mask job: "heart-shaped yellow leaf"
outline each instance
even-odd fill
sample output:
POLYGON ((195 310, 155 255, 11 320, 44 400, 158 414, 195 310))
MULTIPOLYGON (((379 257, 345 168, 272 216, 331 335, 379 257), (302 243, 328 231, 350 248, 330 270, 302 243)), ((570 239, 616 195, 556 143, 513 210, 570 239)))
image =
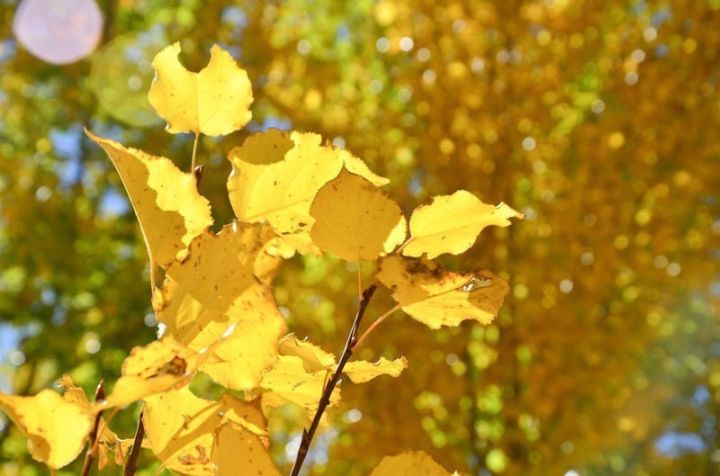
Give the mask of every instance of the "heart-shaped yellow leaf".
POLYGON ((393 292, 393 297, 410 316, 434 329, 444 326, 456 326, 465 320, 474 320, 484 324, 490 323, 500 310, 505 296, 509 290, 508 284, 488 271, 483 271, 472 274, 464 274, 444 271, 433 262, 425 260, 408 259, 398 256, 392 256, 382 259, 376 278, 393 292))
POLYGON ((511 223, 510 218, 520 218, 524 216, 504 203, 495 206, 483 203, 474 194, 461 190, 449 195, 435 196, 429 204, 419 206, 413 212, 410 219, 410 237, 402 250, 403 256, 420 257, 425 253, 430 260, 441 254, 448 253, 457 255, 466 251, 474 244, 480 232, 488 226, 508 227, 511 223))
POLYGON ((87 135, 105 150, 118 172, 125 187, 137 217, 151 257, 159 266, 166 267, 173 261, 183 259, 187 254, 187 249, 192 240, 213 224, 209 203, 197 190, 196 181, 192 174, 182 172, 167 158, 149 155, 142 151, 125 147, 114 141, 102 138, 86 131, 87 135))
POLYGON ((310 214, 315 220, 311 230, 311 239, 322 250, 333 254, 347 261, 374 260, 379 256, 390 252, 405 240, 406 232, 406 221, 399 206, 383 192, 366 179, 343 170, 337 177, 325 185, 317 194, 310 209, 310 214))
POLYGON ((180 43, 175 43, 158 52, 152 63, 156 75, 151 87, 148 98, 151 104, 158 114, 167 121, 167 130, 172 133, 189 132, 202 133, 209 136, 226 135, 245 126, 251 118, 250 105, 253 100, 251 83, 245 70, 238 65, 229 53, 215 44, 211 50, 211 58, 207 66, 197 73, 188 71, 180 62, 178 56, 181 50, 180 43))
POLYGON ((77 399, 72 395, 66 398, 51 390, 43 390, 35 396, 29 397, 0 394, 0 408, 28 438, 28 449, 33 458, 55 469, 65 466, 73 461, 79 455, 92 428, 94 417, 87 404, 77 399))

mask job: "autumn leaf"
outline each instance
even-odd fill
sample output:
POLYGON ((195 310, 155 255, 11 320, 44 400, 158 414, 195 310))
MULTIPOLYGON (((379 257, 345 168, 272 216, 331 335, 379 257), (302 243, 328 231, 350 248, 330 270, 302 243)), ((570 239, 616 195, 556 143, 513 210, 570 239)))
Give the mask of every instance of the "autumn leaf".
POLYGON ((336 364, 336 360, 334 355, 307 341, 298 339, 294 334, 288 334, 281 339, 278 346, 278 351, 281 355, 300 357, 304 368, 308 372, 315 372, 319 370, 325 370, 332 369, 336 364))
POLYGON ((168 122, 167 130, 172 133, 189 132, 202 133, 209 136, 226 135, 245 126, 251 118, 250 105, 253 100, 251 84, 246 71, 238 66, 229 53, 215 44, 211 50, 211 58, 207 66, 197 73, 188 71, 179 61, 178 56, 181 50, 180 44, 176 42, 159 52, 151 63, 156 74, 148 96, 150 103, 159 115, 168 122))
POLYGON ((241 147, 233 149, 228 156, 233 168, 227 183, 230 200, 236 216, 240 221, 251 223, 267 221, 282 238, 288 240, 287 245, 305 254, 317 252, 309 237, 309 231, 314 221, 310 213, 310 205, 320 189, 339 174, 344 166, 354 173, 377 185, 385 184, 387 180, 372 173, 362 161, 343 150, 321 145, 321 138, 318 134, 269 130, 247 138, 241 147))
POLYGON ((484 324, 491 322, 500 310, 505 296, 509 290, 508 285, 501 279, 488 271, 482 271, 472 274, 466 274, 450 272, 440 269, 436 263, 425 260, 408 259, 398 256, 391 256, 381 260, 376 278, 393 292, 393 297, 405 312, 415 319, 434 329, 444 326, 456 326, 465 320, 474 320, 484 324))
POLYGON ((353 383, 364 383, 383 375, 397 377, 407 368, 408 364, 407 360, 403 357, 393 360, 389 360, 383 357, 376 362, 358 361, 352 361, 347 363, 344 369, 344 373, 348 376, 353 383))
POLYGON ((197 353, 179 344, 170 335, 142 347, 135 347, 123 363, 121 376, 116 382, 111 392, 104 401, 96 405, 97 409, 123 406, 142 399, 150 395, 164 392, 185 381, 196 371, 200 358, 197 353))
POLYGON ((379 465, 373 469, 369 476, 416 476, 420 475, 427 476, 451 476, 451 474, 441 466, 434 461, 430 456, 423 452, 418 451, 416 452, 405 452, 395 456, 388 456, 382 459, 379 465))
POLYGON ((277 476, 281 474, 274 463, 269 453, 258 436, 248 431, 244 427, 233 422, 226 422, 216 432, 211 457, 211 462, 217 470, 214 474, 221 476, 233 476, 245 474, 250 475, 277 476))
MULTIPOLYGON (((302 358, 292 355, 279 355, 276 364, 263 375, 261 383, 263 408, 267 410, 289 404, 293 404, 304 410, 308 420, 312 419, 318 407, 318 402, 323 391, 324 385, 331 371, 323 369, 312 371, 307 371, 302 358)), ((340 388, 332 393, 329 405, 334 406, 340 402, 340 388)))
POLYGON ((267 300, 266 286, 255 277, 255 264, 265 245, 274 235, 261 225, 232 224, 226 226, 217 234, 207 231, 192 243, 190 256, 184 262, 177 262, 168 268, 160 296, 155 296, 155 310, 160 321, 167 326, 166 332, 182 342, 197 350, 206 347, 221 337, 228 329, 230 325, 242 319, 245 312, 257 301, 267 300))
POLYGON ((102 138, 86 131, 88 136, 105 150, 118 172, 125 187, 137 217, 151 257, 159 266, 166 267, 173 261, 185 259, 190 242, 213 223, 209 202, 197 192, 196 180, 191 174, 181 172, 169 159, 150 155, 142 151, 125 147, 114 141, 102 138))
POLYGON ((374 260, 379 256, 388 253, 405 240, 406 230, 406 221, 399 206, 384 193, 366 179, 343 170, 337 177, 325 185, 317 194, 310 209, 310 215, 316 220, 311 230, 311 239, 323 251, 331 253, 347 261, 374 260))
POLYGON ((402 249, 403 256, 420 257, 425 253, 430 260, 443 253, 458 254, 465 252, 474 244, 480 232, 488 226, 506 227, 510 225, 510 218, 520 218, 524 216, 503 203, 496 206, 485 204, 468 191, 460 190, 450 195, 434 196, 431 203, 417 207, 413 212, 410 219, 410 238, 402 249))
POLYGON ((145 431, 152 450, 167 468, 182 475, 206 475, 215 474, 212 466, 211 457, 216 429, 226 422, 231 421, 239 425, 246 431, 254 435, 261 441, 266 432, 266 422, 263 415, 255 404, 242 401, 226 394, 218 401, 208 400, 197 397, 186 387, 178 389, 146 398, 143 416, 145 431), (257 428, 257 433, 252 430, 257 428))
POLYGON ((66 398, 51 390, 44 390, 34 396, 30 397, 0 394, 0 408, 28 438, 28 449, 33 458, 55 469, 65 466, 73 461, 80 453, 92 428, 94 417, 88 406, 77 400, 75 394, 66 398))

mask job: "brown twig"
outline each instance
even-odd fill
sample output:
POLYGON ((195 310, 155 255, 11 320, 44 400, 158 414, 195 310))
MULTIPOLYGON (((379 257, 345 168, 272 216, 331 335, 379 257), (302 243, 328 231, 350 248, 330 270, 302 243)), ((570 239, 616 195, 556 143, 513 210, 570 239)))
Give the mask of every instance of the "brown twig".
POLYGON ((138 418, 138 423, 132 446, 125 468, 124 476, 133 476, 137 468, 137 464, 145 432, 143 422, 143 411, 141 411, 138 418))
POLYGON ((298 476, 311 444, 312 440, 321 420, 323 414, 330 402, 331 395, 339 380, 346 364, 352 355, 353 349, 357 341, 357 334, 362 318, 371 299, 378 286, 374 284, 364 290, 353 322, 345 344, 345 346, 332 377, 324 388, 318 407, 311 424, 307 430, 303 430, 300 446, 291 472, 291 476, 298 476))
POLYGON ((370 333, 378 327, 388 317, 402 307, 398 304, 382 315, 375 320, 357 340, 353 348, 360 346, 370 333))
MULTIPOLYGON (((89 476, 91 469, 97 453, 97 447, 96 442, 98 435, 98 430, 102 417, 102 411, 97 411, 92 429, 89 435, 89 444, 84 461, 81 476, 89 476)), ((94 400, 97 402, 103 400, 105 397, 104 383, 101 379, 95 391, 94 400)))

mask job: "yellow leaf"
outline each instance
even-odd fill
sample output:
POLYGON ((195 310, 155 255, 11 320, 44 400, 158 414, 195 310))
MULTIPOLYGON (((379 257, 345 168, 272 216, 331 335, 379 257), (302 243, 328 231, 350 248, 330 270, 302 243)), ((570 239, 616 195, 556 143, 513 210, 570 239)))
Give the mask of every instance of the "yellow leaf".
POLYGON ((311 239, 323 251, 332 253, 347 261, 374 260, 379 256, 388 253, 405 240, 406 223, 400 207, 383 192, 374 185, 363 178, 343 170, 339 176, 324 186, 317 194, 311 206, 310 213, 315 222, 311 230, 311 239))
POLYGON ((415 452, 405 452, 395 456, 388 456, 383 459, 378 466, 373 469, 369 476, 416 476, 420 475, 427 476, 450 476, 450 473, 434 461, 430 456, 423 452, 419 451, 415 452))
POLYGON ((187 387, 179 389, 146 398, 143 414, 143 421, 147 437, 152 450, 168 469, 183 475, 210 475, 215 474, 210 457, 212 452, 215 430, 228 420, 240 424, 247 431, 254 434, 251 428, 261 427, 264 433, 266 425, 263 416, 254 404, 243 402, 226 394, 220 401, 205 400, 194 395, 187 387))
POLYGON ((135 347, 123 363, 122 370, 122 375, 116 382, 110 394, 97 408, 124 406, 153 394, 164 392, 188 380, 197 368, 199 360, 198 354, 174 341, 169 335, 142 347, 135 347))
POLYGON ((483 324, 491 322, 497 314, 509 289, 505 282, 488 271, 482 271, 472 274, 463 274, 444 271, 434 263, 426 260, 415 260, 403 258, 399 256, 391 256, 381 260, 377 279, 393 292, 393 297, 410 316, 434 329, 444 326, 456 326, 466 319, 475 320, 483 324))
POLYGON ((119 174, 125 187, 137 217, 151 257, 159 266, 166 267, 176 259, 181 260, 186 256, 188 247, 192 240, 206 229, 213 223, 209 203, 197 190, 195 178, 191 174, 181 172, 169 159, 150 155, 136 149, 126 148, 114 141, 102 138, 86 131, 87 135, 105 150, 119 174))
POLYGON ((277 476, 281 474, 274 463, 269 453, 259 438, 241 426, 231 422, 222 425, 216 433, 212 450, 211 460, 216 469, 215 475, 222 476, 250 475, 277 476))
POLYGON ((387 184, 387 179, 373 174, 362 161, 344 150, 321 145, 321 138, 318 134, 269 130, 248 137, 241 147, 233 149, 228 156, 233 168, 227 184, 229 196, 234 212, 239 220, 251 223, 267 221, 284 240, 286 245, 305 254, 318 252, 310 239, 309 234, 313 219, 309 212, 311 203, 320 189, 339 174, 343 167, 377 185, 387 184))
POLYGON ((334 355, 309 342, 300 340, 293 334, 289 334, 281 339, 278 348, 279 354, 290 356, 295 356, 301 358, 304 369, 309 372, 315 372, 321 370, 334 370, 336 363, 334 355))
POLYGON ((207 230, 191 244, 189 257, 182 262, 175 262, 167 270, 159 306, 155 308, 159 320, 167 326, 166 332, 182 342, 197 350, 209 345, 220 337, 230 325, 242 318, 239 314, 249 308, 253 301, 266 298, 265 287, 254 274, 256 262, 266 243, 273 235, 265 226, 240 224, 235 223, 224 227, 217 235, 207 230))
MULTIPOLYGON (((260 385, 264 392, 262 396, 263 408, 270 408, 279 407, 286 404, 295 404, 304 410, 308 419, 312 419, 317 409, 318 403, 322 394, 326 379, 332 371, 324 369, 313 371, 307 371, 302 358, 292 355, 279 355, 276 365, 265 373, 260 385)), ((330 406, 337 405, 340 399, 340 389, 336 388, 330 399, 330 406)))
POLYGON ((382 375, 388 375, 393 377, 397 377, 408 367, 407 359, 403 357, 391 361, 381 357, 377 362, 357 361, 352 361, 347 363, 344 369, 344 373, 348 376, 353 383, 364 383, 382 375))
POLYGON ((503 203, 496 206, 485 204, 472 194, 464 190, 460 190, 451 195, 434 196, 431 203, 417 207, 410 218, 410 238, 402 250, 404 256, 419 257, 425 253, 430 260, 444 253, 459 254, 469 249, 475 242, 480 232, 486 227, 491 225, 505 227, 511 225, 510 218, 520 218, 524 216, 503 203))
POLYGON ((67 399, 52 390, 44 390, 32 397, 16 396, 0 394, 0 408, 20 429, 29 438, 28 447, 32 457, 54 469, 60 468, 72 462, 81 452, 93 425, 94 417, 87 405, 75 402, 73 396, 67 399))
POLYGON ((167 130, 172 133, 189 132, 202 133, 209 136, 226 135, 245 126, 251 118, 250 105, 253 100, 251 83, 245 70, 239 67, 229 53, 215 44, 211 50, 211 58, 207 66, 197 73, 188 71, 179 61, 178 56, 181 50, 180 44, 176 43, 165 48, 156 55, 152 64, 156 74, 148 96, 150 103, 160 116, 168 122, 167 130))
POLYGON ((241 314, 241 319, 232 325, 225 338, 213 348, 208 359, 199 367, 217 383, 233 390, 249 390, 255 388, 259 384, 263 371, 272 366, 276 360, 278 339, 286 330, 286 326, 274 303, 272 295, 267 290, 261 300, 257 299, 253 307, 241 314))

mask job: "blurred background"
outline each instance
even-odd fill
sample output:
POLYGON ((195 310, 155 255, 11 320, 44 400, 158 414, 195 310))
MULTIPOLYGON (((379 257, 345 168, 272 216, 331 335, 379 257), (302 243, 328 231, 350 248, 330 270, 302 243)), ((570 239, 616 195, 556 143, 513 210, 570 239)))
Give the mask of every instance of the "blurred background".
MULTIPOLYGON (((432 195, 466 189, 493 203, 505 200, 528 217, 509 228, 487 230, 466 258, 444 260, 450 268, 495 270, 508 279, 512 290, 496 323, 433 332, 399 313, 387 321, 358 357, 407 356, 411 366, 399 380, 384 378, 362 386, 343 385, 343 402, 311 453, 312 474, 363 475, 384 455, 408 449, 424 449, 445 467, 476 475, 720 475, 720 321, 720 1, 564 0, 505 1, 445 0, 290 0, 286 1, 176 0, 0 0, 0 390, 33 395, 67 371, 91 393, 100 378, 112 383, 129 348, 153 340, 156 322, 150 307, 145 248, 119 178, 102 152, 83 135, 83 127, 149 152, 170 157, 184 170, 189 167, 193 137, 167 134, 146 100, 154 54, 171 42, 181 41, 184 64, 196 71, 206 64, 213 42, 229 50, 249 72, 256 98, 250 127, 221 140, 202 138, 199 157, 206 167, 200 191, 212 201, 218 226, 232 217, 224 185, 230 166, 223 156, 250 133, 273 127, 315 132, 366 160, 375 171, 392 179, 389 191, 407 212, 432 195)), ((355 268, 335 259, 296 258, 287 263, 276 284, 276 297, 292 330, 339 353, 356 303, 355 268)), ((0 423, 0 474, 8 475, 48 474, 29 459, 23 437, 3 419, 0 423)), ((295 457, 302 421, 289 409, 273 416, 272 449, 280 465, 295 457)), ((137 407, 115 417, 113 427, 123 437, 132 436, 137 407)), ((372 305, 371 318, 392 306, 387 296, 372 305)), ((78 474, 75 466, 57 474, 78 474)), ((198 391, 213 391, 200 381, 198 391)))

